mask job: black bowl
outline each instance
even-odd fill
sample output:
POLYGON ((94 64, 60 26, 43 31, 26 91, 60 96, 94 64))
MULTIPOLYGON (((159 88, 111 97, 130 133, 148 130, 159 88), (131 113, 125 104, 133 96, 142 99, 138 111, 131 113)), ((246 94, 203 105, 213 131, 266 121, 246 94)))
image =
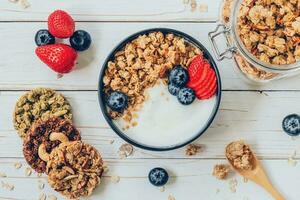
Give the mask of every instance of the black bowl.
POLYGON ((148 150, 155 151, 164 151, 173 150, 184 146, 192 142, 202 135, 208 128, 211 124, 214 119, 219 108, 220 103, 221 99, 221 80, 219 72, 216 64, 213 59, 213 58, 206 48, 198 41, 192 37, 182 32, 176 30, 165 28, 152 28, 154 29, 149 29, 138 32, 128 37, 117 45, 111 52, 105 61, 102 67, 99 78, 98 93, 98 97, 101 109, 105 119, 113 130, 119 136, 127 142, 137 147, 148 150), (188 140, 176 145, 164 147, 159 147, 149 146, 144 144, 138 143, 140 142, 134 140, 129 137, 118 128, 110 117, 107 108, 105 100, 105 95, 103 91, 104 87, 103 79, 108 62, 114 59, 115 53, 120 50, 129 42, 135 39, 139 36, 144 34, 148 34, 152 32, 159 32, 166 34, 171 33, 177 36, 184 38, 188 42, 194 45, 203 51, 204 56, 210 63, 213 69, 215 70, 217 78, 217 83, 218 85, 216 94, 217 98, 217 102, 212 112, 206 125, 199 130, 198 134, 188 140))

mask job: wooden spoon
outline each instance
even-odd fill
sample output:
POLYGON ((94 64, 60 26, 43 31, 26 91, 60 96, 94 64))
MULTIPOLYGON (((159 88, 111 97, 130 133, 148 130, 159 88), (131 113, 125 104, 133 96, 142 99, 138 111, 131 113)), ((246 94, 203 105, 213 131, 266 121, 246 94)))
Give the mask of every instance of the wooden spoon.
POLYGON ((226 154, 225 152, 226 157, 233 169, 239 173, 239 174, 247 179, 248 179, 263 187, 266 190, 273 196, 275 200, 286 200, 272 184, 269 179, 259 160, 253 152, 252 150, 252 158, 251 163, 253 164, 253 168, 250 170, 246 170, 235 167, 230 159, 228 159, 227 154, 227 147, 233 143, 230 143, 226 148, 226 154))

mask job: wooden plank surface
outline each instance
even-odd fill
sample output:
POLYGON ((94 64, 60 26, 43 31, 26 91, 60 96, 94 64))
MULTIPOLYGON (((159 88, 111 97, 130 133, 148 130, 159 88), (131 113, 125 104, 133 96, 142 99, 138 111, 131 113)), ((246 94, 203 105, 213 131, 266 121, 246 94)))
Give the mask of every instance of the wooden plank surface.
MULTIPOLYGON (((232 173, 228 179, 224 181, 219 181, 211 175, 213 166, 218 163, 224 163, 224 160, 184 160, 180 159, 166 160, 149 159, 125 160, 113 160, 107 159, 106 161, 109 167, 109 172, 105 174, 101 184, 89 199, 91 200, 102 199, 116 200, 125 199, 136 199, 151 200, 156 199, 163 200, 167 200, 170 194, 174 196, 176 200, 191 199, 220 200, 271 200, 272 198, 262 189, 249 181, 245 183, 244 180, 237 175, 232 173), (165 168, 169 171, 171 177, 169 182, 166 186, 164 192, 153 186, 148 182, 147 177, 149 170, 157 166, 161 166, 165 168), (237 180, 236 192, 231 192, 229 183, 232 178, 237 180), (120 183, 112 183, 111 176, 120 176, 120 183)), ((37 200, 39 195, 43 193, 48 195, 53 194, 60 199, 64 199, 48 186, 46 178, 37 178, 37 174, 33 174, 29 177, 25 176, 25 170, 27 166, 23 160, 15 159, 2 159, 0 162, 0 171, 6 174, 8 178, 0 178, 0 181, 14 185, 15 189, 11 191, 0 189, 0 199, 8 199, 37 200), (13 166, 16 161, 23 163, 23 167, 17 170, 13 166), (38 189, 39 180, 46 184, 43 190, 38 189)), ((288 165, 285 161, 275 160, 269 160, 262 162, 275 186, 284 194, 287 200, 297 200, 300 195, 299 187, 300 181, 300 173, 299 175, 300 166, 292 167, 288 165)))
MULTIPOLYGON (((54 0, 50 1, 28 0, 32 6, 26 9, 7 0, 2 0, 0 4, 0 36, 2 49, 0 59, 0 172, 6 174, 7 178, 0 178, 0 182, 13 184, 15 188, 12 192, 0 187, 0 200, 36 200, 41 193, 54 194, 60 199, 64 199, 49 188, 45 178, 37 178, 36 173, 27 178, 24 171, 27 166, 22 156, 22 143, 12 125, 12 114, 15 102, 26 90, 41 86, 49 87, 60 90, 68 99, 73 107, 75 125, 81 130, 83 140, 95 146, 102 154, 111 169, 103 179, 102 186, 98 188, 90 199, 105 199, 114 200, 127 199, 138 200, 167 199, 170 193, 178 200, 187 199, 224 200, 269 200, 273 199, 264 191, 250 182, 246 183, 237 175, 231 174, 227 181, 218 181, 211 176, 213 164, 224 162, 224 147, 233 140, 244 139, 249 143, 262 161, 275 185, 283 192, 287 200, 298 200, 300 195, 299 187, 299 164, 294 167, 289 165, 287 159, 295 151, 300 151, 300 138, 291 138, 284 134, 280 126, 283 117, 300 109, 300 78, 296 77, 261 86, 245 84, 235 71, 234 63, 229 60, 217 62, 221 73, 224 92, 219 113, 211 127, 196 143, 204 146, 204 150, 193 158, 185 156, 184 148, 169 152, 157 153, 136 149, 133 155, 124 160, 119 159, 118 149, 124 142, 110 129, 102 116, 97 100, 97 89, 98 75, 104 60, 113 47, 130 34, 147 28, 162 27, 177 29, 193 36, 211 51, 207 36, 208 32, 214 29, 219 16, 219 5, 222 0, 196 0, 197 4, 196 11, 192 12, 190 5, 184 4, 184 0, 156 0, 148 1, 132 0, 128 1, 118 0, 91 0, 87 1, 75 0, 54 0), (79 64, 76 70, 60 79, 42 63, 37 58, 34 53, 35 45, 33 39, 37 30, 46 27, 47 14, 56 9, 62 9, 71 13, 77 22, 77 29, 84 29, 91 33, 93 41, 92 49, 80 54, 79 64), (163 193, 147 182, 147 174, 150 169, 161 165, 170 172, 171 180, 163 193), (229 188, 230 178, 237 178, 238 184, 236 193, 232 193, 229 188), (113 174, 121 177, 120 183, 114 184, 110 178, 113 174), (19 160, 24 166, 17 171, 12 165, 19 160), (38 180, 42 180, 46 186, 44 190, 38 190, 38 180), (200 12, 200 6, 208 5, 208 12, 200 12)), ((300 156, 296 154, 295 158, 299 162, 300 156)))
MULTIPOLYGON (((222 101, 220 111, 210 129, 201 137, 196 142, 204 145, 204 151, 196 157, 200 158, 224 158, 224 147, 231 141, 240 139, 244 139, 251 144, 260 157, 265 158, 287 159, 288 157, 295 149, 300 148, 300 139, 293 140, 282 131, 281 124, 282 119, 288 114, 300 109, 299 99, 300 97, 300 92, 268 92, 264 93, 254 92, 223 92, 222 101)), ((83 140, 94 145, 108 158, 118 158, 118 148, 124 141, 119 138, 108 126, 101 113, 98 103, 97 96, 97 92, 87 92, 69 91, 62 93, 67 97, 74 109, 73 110, 75 121, 75 125, 79 127, 82 133, 83 140), (116 142, 111 144, 112 139, 116 142)), ((24 92, 0 92, 0 105, 6 105, 1 111, 0 120, 0 147, 6 151, 0 151, 0 157, 22 157, 21 141, 12 126, 12 114, 14 105, 18 98, 24 92)), ((137 149, 132 158, 187 158, 184 153, 184 149, 161 153, 150 152, 137 149)))
MULTIPOLYGON (((166 27, 176 29, 187 33, 194 37, 201 42, 211 51, 207 35, 209 31, 213 30, 217 24, 211 23, 189 23, 185 24, 181 23, 89 23, 86 22, 77 24, 78 29, 85 29, 91 33, 93 41, 92 48, 88 51, 80 53, 78 63, 77 69, 71 73, 64 76, 63 78, 57 79, 57 75, 47 68, 47 66, 40 61, 34 53, 35 45, 34 40, 34 36, 37 30, 47 27, 45 23, 0 23, 0 38, 7 38, 0 43, 7 48, 1 52, 3 58, 8 58, 0 60, 0 90, 21 90, 33 88, 40 86, 46 86, 57 89, 66 90, 97 90, 98 76, 100 70, 105 59, 113 48, 121 41, 131 34, 144 29, 158 27, 166 27)), ((226 60, 217 63, 222 77, 223 89, 228 90, 300 90, 300 81, 299 76, 286 80, 277 81, 272 83, 261 86, 250 85, 241 80, 236 72, 234 63, 230 60, 226 60)))
POLYGON ((185 4, 183 0, 154 0, 148 1, 130 0, 130 2, 121 0, 111 0, 107 1, 103 0, 89 0, 88 2, 80 0, 68 0, 64 1, 56 0, 49 1, 29 0, 31 6, 24 10, 20 5, 13 4, 7 0, 2 0, 0 3, 0 21, 46 21, 49 13, 56 9, 62 9, 71 13, 75 20, 80 21, 201 21, 214 21, 218 19, 219 13, 219 4, 222 0, 214 0, 214 4, 209 1, 211 0, 197 0, 197 5, 195 11, 191 11, 191 5, 185 4), (200 5, 208 5, 208 8, 207 12, 200 11, 200 5))

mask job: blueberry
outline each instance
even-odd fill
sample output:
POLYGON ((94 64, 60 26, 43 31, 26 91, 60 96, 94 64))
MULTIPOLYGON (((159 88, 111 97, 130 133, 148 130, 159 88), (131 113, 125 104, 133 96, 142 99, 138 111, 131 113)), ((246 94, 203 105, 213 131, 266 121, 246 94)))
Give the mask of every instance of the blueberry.
POLYGON ((122 92, 114 91, 109 96, 107 100, 107 104, 109 108, 113 111, 118 112, 123 112, 123 110, 127 107, 128 103, 128 96, 122 92))
POLYGON ((180 65, 176 65, 170 72, 169 77, 169 82, 173 84, 175 86, 180 87, 184 87, 188 81, 188 79, 189 79, 187 70, 180 65))
POLYGON ((181 88, 176 86, 171 83, 168 85, 168 89, 169 93, 175 96, 177 96, 179 92, 179 91, 181 88))
POLYGON ((168 182, 169 176, 166 170, 162 168, 155 168, 151 170, 148 175, 148 178, 151 184, 155 186, 162 186, 166 184, 168 182))
POLYGON ((195 93, 192 89, 188 88, 181 88, 177 96, 179 102, 184 105, 190 105, 195 99, 195 93))
POLYGON ((55 37, 52 35, 51 34, 48 30, 44 29, 43 29, 41 30, 40 30, 36 33, 35 38, 35 42, 37 46, 47 45, 50 44, 54 44, 55 42, 55 37))
POLYGON ((74 33, 70 38, 70 43, 73 48, 78 51, 83 51, 89 48, 91 44, 91 38, 89 33, 83 30, 78 30, 74 32, 74 33))
POLYGON ((283 121, 282 123, 282 127, 284 131, 288 134, 292 136, 296 136, 300 135, 300 119, 299 115, 295 114, 291 114, 291 115, 286 116, 283 121))

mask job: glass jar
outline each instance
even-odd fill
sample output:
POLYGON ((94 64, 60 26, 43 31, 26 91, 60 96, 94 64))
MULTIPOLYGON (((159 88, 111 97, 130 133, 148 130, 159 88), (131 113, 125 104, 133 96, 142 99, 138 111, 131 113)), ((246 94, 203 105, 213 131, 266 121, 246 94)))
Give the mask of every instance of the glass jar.
POLYGON ((275 80, 287 77, 293 76, 300 73, 300 64, 299 60, 296 61, 290 64, 273 64, 263 61, 259 59, 247 49, 240 37, 238 30, 238 18, 240 9, 242 4, 245 0, 224 0, 221 7, 220 23, 215 30, 209 33, 209 39, 212 46, 213 51, 218 61, 225 59, 233 59, 236 65, 235 69, 250 83, 261 84, 269 82, 275 80), (223 44, 223 50, 221 43, 225 44, 225 49, 223 44))

